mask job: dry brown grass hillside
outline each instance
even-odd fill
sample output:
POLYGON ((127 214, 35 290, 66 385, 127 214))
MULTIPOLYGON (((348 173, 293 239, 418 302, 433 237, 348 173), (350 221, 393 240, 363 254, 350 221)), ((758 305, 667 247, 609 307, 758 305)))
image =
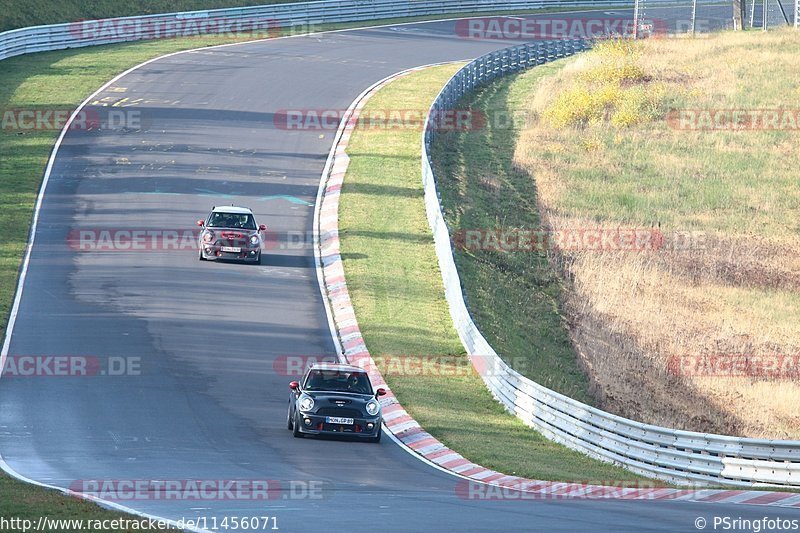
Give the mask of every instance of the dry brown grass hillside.
POLYGON ((606 43, 540 84, 527 101, 527 111, 536 118, 520 136, 514 163, 535 179, 544 226, 557 231, 578 228, 658 228, 665 237, 664 247, 645 251, 560 250, 551 258, 569 281, 565 304, 571 333, 601 406, 625 416, 667 426, 756 437, 800 439, 800 380, 796 371, 800 349, 800 124, 792 125, 792 115, 800 121, 800 31, 727 33, 703 39, 676 39, 606 43), (741 110, 735 130, 723 125, 732 110, 741 110), (726 110, 722 115, 703 114, 703 110, 726 110), (688 245, 675 239, 691 235, 688 245), (707 401, 714 409, 698 407, 707 401))

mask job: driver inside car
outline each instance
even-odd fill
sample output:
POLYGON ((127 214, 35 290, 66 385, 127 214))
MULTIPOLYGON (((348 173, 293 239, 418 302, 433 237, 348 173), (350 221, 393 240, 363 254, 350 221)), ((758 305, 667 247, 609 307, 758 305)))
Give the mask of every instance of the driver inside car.
POLYGON ((348 391, 361 394, 366 394, 367 390, 364 383, 364 376, 358 374, 354 374, 349 377, 348 382, 348 391))

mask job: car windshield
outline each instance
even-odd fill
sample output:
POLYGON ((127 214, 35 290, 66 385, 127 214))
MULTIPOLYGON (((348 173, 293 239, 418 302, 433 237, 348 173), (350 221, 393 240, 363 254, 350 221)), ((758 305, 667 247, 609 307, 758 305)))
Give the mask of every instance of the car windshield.
POLYGON ((228 228, 234 228, 252 230, 256 230, 256 224, 252 214, 244 214, 220 212, 213 212, 209 217, 207 225, 209 227, 228 228))
POLYGON ((319 370, 315 369, 310 371, 307 375, 303 389, 312 391, 348 392, 362 394, 373 394, 372 386, 368 377, 365 372, 355 372, 335 370, 319 370))

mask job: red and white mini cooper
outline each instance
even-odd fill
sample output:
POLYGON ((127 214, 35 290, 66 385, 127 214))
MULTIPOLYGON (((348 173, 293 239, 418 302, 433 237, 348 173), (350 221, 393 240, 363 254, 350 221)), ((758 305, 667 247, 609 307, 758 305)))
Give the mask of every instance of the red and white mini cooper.
POLYGON ((199 261, 219 259, 241 261, 260 264, 261 260, 261 252, 264 234, 267 229, 265 225, 258 225, 252 212, 249 208, 230 206, 214 207, 205 221, 199 219, 196 224, 202 228, 199 238, 199 261))

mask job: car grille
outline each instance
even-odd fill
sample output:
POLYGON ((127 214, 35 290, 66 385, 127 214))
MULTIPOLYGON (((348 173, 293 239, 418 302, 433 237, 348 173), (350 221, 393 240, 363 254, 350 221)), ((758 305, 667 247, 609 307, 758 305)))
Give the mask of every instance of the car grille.
POLYGON ((332 408, 320 408, 316 414, 320 416, 328 416, 348 418, 363 418, 365 414, 356 409, 342 408, 334 407, 332 408))

